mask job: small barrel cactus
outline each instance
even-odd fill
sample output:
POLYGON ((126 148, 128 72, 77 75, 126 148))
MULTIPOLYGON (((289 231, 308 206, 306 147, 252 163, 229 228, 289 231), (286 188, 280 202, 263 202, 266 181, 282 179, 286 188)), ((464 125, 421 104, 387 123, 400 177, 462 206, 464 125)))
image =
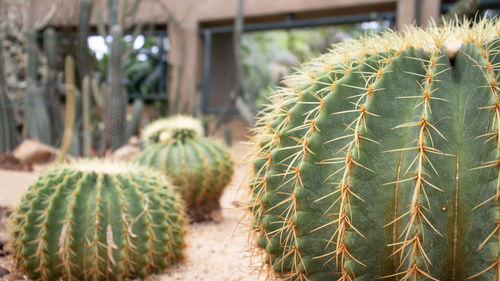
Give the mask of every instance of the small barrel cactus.
POLYGON ((194 221, 201 221, 210 219, 213 212, 220 209, 219 200, 224 188, 230 181, 233 173, 233 163, 230 152, 221 144, 209 138, 201 136, 203 131, 200 123, 196 119, 185 117, 174 117, 174 120, 163 120, 152 123, 153 129, 146 127, 142 138, 150 143, 134 160, 158 169, 166 173, 176 186, 180 188, 187 205, 187 212, 194 221))
POLYGON ((61 164, 54 167, 47 173, 39 177, 36 183, 30 187, 12 218, 14 224, 11 245, 16 266, 34 280, 121 280, 128 278, 144 277, 150 273, 158 271, 176 262, 181 256, 185 222, 184 203, 180 196, 161 174, 151 169, 133 164, 96 160, 83 160, 67 164, 61 164))
POLYGON ((318 58, 287 80, 287 86, 275 93, 270 104, 259 119, 254 140, 256 151, 248 207, 253 219, 250 225, 254 234, 257 252, 262 254, 271 274, 287 280, 425 280, 500 280, 500 137, 500 81, 500 21, 482 20, 476 23, 449 23, 441 27, 433 26, 426 30, 410 26, 401 33, 392 32, 335 45, 330 52, 318 58))

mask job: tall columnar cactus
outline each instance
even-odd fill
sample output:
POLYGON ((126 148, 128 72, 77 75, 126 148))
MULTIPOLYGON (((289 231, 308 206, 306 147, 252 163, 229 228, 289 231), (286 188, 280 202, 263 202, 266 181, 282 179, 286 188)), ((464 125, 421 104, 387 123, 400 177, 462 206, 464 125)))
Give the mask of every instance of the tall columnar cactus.
POLYGON ((76 105, 76 90, 74 68, 74 59, 70 56, 65 57, 65 90, 66 94, 65 115, 65 126, 63 135, 61 143, 61 152, 58 157, 57 161, 62 161, 70 150, 72 146, 77 139, 74 133, 77 106, 76 105))
MULTIPOLYGON (((0 153, 13 150, 17 145, 19 141, 19 136, 17 131, 13 113, 14 111, 13 104, 9 98, 6 91, 6 79, 5 79, 2 42, 2 35, 0 32, 0 153)), ((0 13, 2 11, 0 8, 0 13)))
POLYGON ((109 136, 112 151, 127 143, 126 134, 126 117, 127 95, 126 90, 123 84, 123 75, 122 60, 121 56, 122 52, 122 29, 117 25, 112 28, 111 33, 113 40, 111 45, 110 64, 109 72, 110 80, 110 86, 107 103, 108 111, 106 114, 109 114, 109 122, 104 126, 108 126, 109 136))
POLYGON ((51 128, 52 125, 45 105, 47 96, 43 89, 39 87, 38 78, 38 68, 39 64, 38 59, 38 48, 36 38, 36 30, 30 29, 28 32, 28 44, 26 80, 26 88, 23 99, 24 103, 25 122, 27 130, 28 137, 33 138, 45 143, 50 144, 52 139, 51 128))
POLYGON ((44 51, 47 61, 47 75, 45 84, 48 103, 49 103, 47 108, 52 126, 52 144, 55 145, 59 142, 63 131, 63 123, 61 115, 61 108, 59 95, 56 89, 57 77, 57 63, 56 59, 57 49, 57 34, 53 28, 47 28, 44 32, 43 36, 44 46, 44 51))
POLYGON ((377 280, 384 277, 388 280, 499 280, 500 268, 500 176, 499 172, 500 150, 500 89, 498 72, 500 68, 500 22, 483 20, 478 23, 449 24, 424 30, 410 27, 399 34, 393 32, 333 46, 331 51, 315 60, 286 81, 288 86, 274 94, 273 101, 261 115, 254 140, 256 151, 249 209, 253 218, 252 228, 259 251, 267 257, 263 259, 278 276, 287 280, 377 280))
POLYGON ((142 115, 144 108, 144 104, 143 100, 139 99, 135 99, 132 107, 131 118, 127 123, 127 139, 130 139, 137 131, 140 126, 142 115))
POLYGON ((85 76, 89 75, 88 58, 89 60, 88 52, 89 54, 87 39, 89 35, 91 10, 92 10, 92 0, 81 0, 80 3, 79 19, 78 28, 78 56, 79 76, 82 81, 85 76))
MULTIPOLYGON (((151 143, 136 157, 135 161, 163 171, 170 177, 175 185, 179 186, 187 205, 188 213, 194 221, 199 221, 211 219, 214 212, 220 209, 219 200, 223 190, 231 179, 233 171, 233 163, 229 151, 221 144, 209 138, 198 136, 197 129, 182 126, 182 121, 177 116, 178 124, 177 128, 170 127, 162 132, 157 142, 151 143)), ((186 123, 195 123, 192 119, 186 123)), ((145 133, 151 130, 146 128, 145 133)))
POLYGON ((174 263, 180 258, 183 245, 185 215, 184 204, 180 196, 161 174, 153 170, 132 164, 97 160, 83 160, 76 162, 56 166, 40 177, 28 190, 12 218, 13 226, 11 246, 17 268, 25 272, 34 280, 122 280, 126 278, 144 277, 153 272, 157 272, 174 263))
POLYGON ((89 76, 84 76, 82 83, 82 124, 83 134, 82 132, 83 140, 83 154, 86 158, 91 156, 92 143, 91 134, 91 101, 90 84, 90 80, 89 76))
POLYGON ((99 83, 97 78, 93 77, 91 79, 91 84, 92 92, 91 90, 94 100, 95 104, 101 111, 104 107, 105 101, 105 84, 104 82, 100 84, 99 83))

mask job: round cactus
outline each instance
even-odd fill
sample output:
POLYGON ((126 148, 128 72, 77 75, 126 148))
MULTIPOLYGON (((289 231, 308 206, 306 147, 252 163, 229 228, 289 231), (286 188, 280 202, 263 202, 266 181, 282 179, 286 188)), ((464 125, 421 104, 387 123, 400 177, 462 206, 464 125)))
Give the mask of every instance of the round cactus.
POLYGON ((180 196, 161 174, 151 169, 132 164, 95 160, 83 160, 67 164, 61 164, 54 167, 47 173, 39 177, 35 184, 30 187, 12 218, 14 225, 11 244, 14 259, 18 269, 25 272, 34 280, 116 280, 140 277, 159 271, 177 261, 181 257, 185 222, 184 203, 180 196))
POLYGON ((144 128, 141 137, 143 144, 146 146, 150 144, 154 144, 171 138, 182 138, 187 137, 192 138, 204 135, 204 131, 202 123, 199 120, 189 116, 183 115, 178 115, 172 117, 159 119, 153 122, 144 128))
POLYGON ((249 207, 253 220, 251 224, 258 252, 265 255, 264 262, 272 268, 269 272, 287 280, 409 280, 500 280, 500 177, 499 173, 500 153, 500 86, 499 82, 500 60, 500 21, 482 20, 476 23, 449 24, 424 30, 411 26, 400 33, 391 32, 333 46, 331 51, 315 60, 286 81, 287 86, 273 95, 272 102, 260 117, 254 140, 256 149, 249 207))
MULTIPOLYGON (((135 161, 159 169, 168 175, 175 185, 179 186, 187 205, 187 212, 194 221, 199 221, 210 219, 212 212, 220 209, 219 200, 225 186, 230 182, 233 172, 233 163, 230 152, 221 144, 207 137, 199 137, 201 127, 195 126, 181 126, 188 123, 177 123, 175 128, 171 127, 158 134, 157 142, 148 146, 136 157, 135 161)), ((189 123, 195 125, 195 122, 189 123)))

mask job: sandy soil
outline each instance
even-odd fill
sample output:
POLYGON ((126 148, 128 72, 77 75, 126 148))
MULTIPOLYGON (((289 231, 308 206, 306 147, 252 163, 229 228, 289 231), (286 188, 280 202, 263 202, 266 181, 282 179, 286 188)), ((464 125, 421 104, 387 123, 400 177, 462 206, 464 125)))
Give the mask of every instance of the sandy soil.
MULTIPOLYGON (((247 234, 244 226, 236 227, 244 212, 235 207, 235 200, 240 197, 238 193, 243 191, 238 189, 245 176, 246 167, 245 162, 246 147, 241 144, 235 144, 232 149, 236 164, 236 170, 232 182, 226 189, 221 200, 222 209, 220 222, 208 222, 188 225, 188 233, 186 238, 187 246, 184 251, 186 257, 180 263, 167 269, 164 274, 151 276, 146 280, 160 280, 164 281, 177 280, 188 281, 192 280, 229 281, 253 281, 264 280, 264 274, 259 274, 258 268, 250 263, 249 245, 247 241, 247 234)), ((36 178, 36 173, 18 172, 0 170, 0 205, 14 207, 19 201, 20 197, 26 189, 36 178)), ((0 266, 10 267, 4 258, 0 257, 0 266)))

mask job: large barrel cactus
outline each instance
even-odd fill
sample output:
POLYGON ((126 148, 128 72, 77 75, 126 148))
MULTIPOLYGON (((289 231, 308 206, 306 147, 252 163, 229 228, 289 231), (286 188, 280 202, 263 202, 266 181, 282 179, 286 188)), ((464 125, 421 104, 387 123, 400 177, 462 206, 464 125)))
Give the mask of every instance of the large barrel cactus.
POLYGON ((91 160, 83 160, 69 164, 61 164, 39 177, 36 183, 30 187, 13 217, 14 227, 11 246, 16 266, 34 280, 116 280, 146 276, 150 273, 159 271, 180 258, 183 241, 185 216, 183 200, 162 175, 155 171, 138 165, 107 161, 91 160))
POLYGON ((202 136, 202 127, 197 120, 189 117, 182 116, 169 120, 165 120, 160 123, 152 123, 153 128, 146 127, 142 138, 150 144, 134 160, 165 172, 171 178, 174 184, 179 187, 187 204, 187 212, 194 221, 201 221, 211 219, 214 212, 220 209, 219 200, 224 188, 230 181, 233 173, 233 163, 230 152, 221 144, 209 138, 202 136), (163 124, 169 126, 159 126, 163 124))
POLYGON ((331 51, 308 64, 298 73, 287 80, 288 86, 274 94, 272 102, 260 117, 254 140, 256 150, 249 208, 253 218, 251 225, 257 246, 272 274, 287 280, 440 280, 500 280, 500 137, 500 81, 500 21, 482 20, 476 23, 449 24, 424 30, 412 26, 400 33, 391 32, 333 46, 331 51))

